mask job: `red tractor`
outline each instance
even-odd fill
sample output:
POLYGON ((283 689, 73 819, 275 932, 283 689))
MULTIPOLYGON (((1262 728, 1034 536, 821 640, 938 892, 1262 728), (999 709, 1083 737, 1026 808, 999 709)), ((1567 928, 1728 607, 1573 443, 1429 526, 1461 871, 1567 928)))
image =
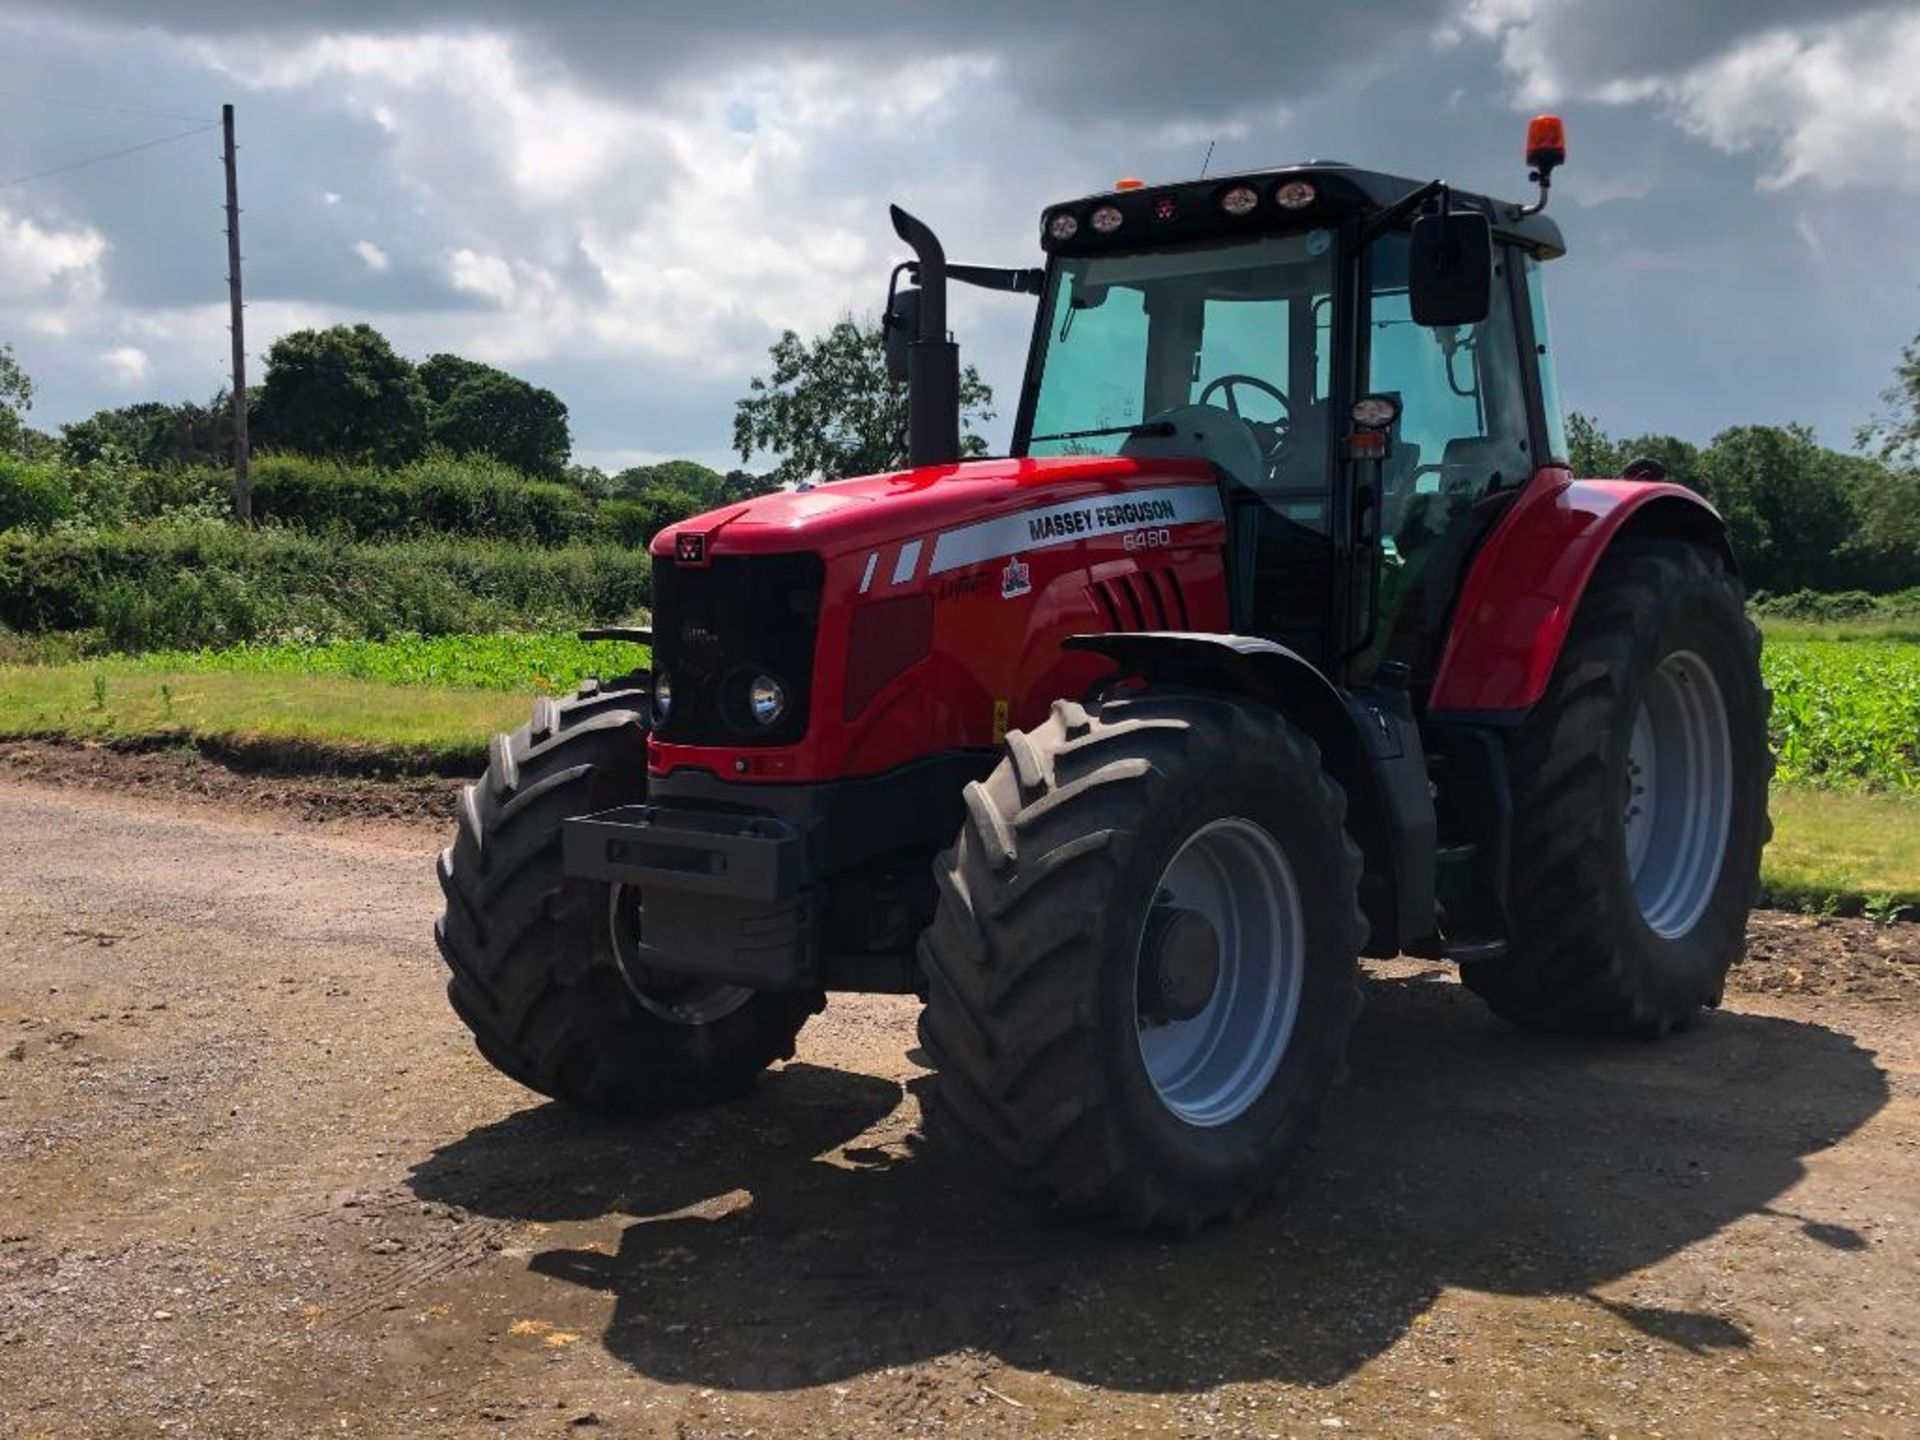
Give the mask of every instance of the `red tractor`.
POLYGON ((917 257, 898 268, 887 310, 889 361, 909 383, 911 468, 735 503, 655 537, 653 668, 537 705, 527 727, 497 739, 440 864, 450 999, 493 1065, 544 1095, 643 1114, 735 1096, 778 1059, 834 990, 921 995, 929 1136, 963 1145, 1048 1201, 1136 1226, 1189 1227, 1246 1210, 1287 1167, 1343 1065, 1363 955, 1448 959, 1498 1013, 1526 1026, 1655 1037, 1717 1004, 1756 892, 1770 765, 1757 638, 1720 517, 1647 465, 1627 479, 1574 479, 1559 413, 1540 272, 1565 246, 1542 208, 1563 144, 1546 116, 1528 134, 1538 201, 1522 206, 1328 162, 1096 194, 1042 214, 1043 269, 949 265, 932 231, 896 208, 893 223, 917 257), (944 314, 949 281, 1037 296, 1034 335, 1008 457, 959 460, 956 361, 944 314))

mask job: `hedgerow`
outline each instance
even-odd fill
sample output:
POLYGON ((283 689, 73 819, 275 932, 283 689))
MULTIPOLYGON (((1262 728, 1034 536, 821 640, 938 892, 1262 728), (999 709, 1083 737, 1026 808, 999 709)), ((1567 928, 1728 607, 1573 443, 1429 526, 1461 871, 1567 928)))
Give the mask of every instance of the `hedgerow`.
POLYGON ((609 545, 531 546, 500 541, 438 537, 382 545, 274 528, 252 531, 204 520, 111 529, 0 534, 0 624, 23 633, 80 632, 88 647, 133 652, 162 648, 196 648, 283 637, 326 639, 485 632, 517 627, 548 628, 619 619, 645 607, 650 597, 650 568, 644 551, 609 545))

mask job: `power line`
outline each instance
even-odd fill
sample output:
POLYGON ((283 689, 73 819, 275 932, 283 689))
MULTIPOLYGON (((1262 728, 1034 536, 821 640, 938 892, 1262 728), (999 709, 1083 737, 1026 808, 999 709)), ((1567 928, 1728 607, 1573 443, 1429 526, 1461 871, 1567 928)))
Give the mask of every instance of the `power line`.
POLYGON ((0 89, 0 98, 26 101, 99 113, 197 123, 217 124, 203 115, 188 116, 171 112, 162 112, 144 109, 101 105, 58 97, 0 89))
POLYGON ((219 127, 221 122, 216 120, 189 130, 139 144, 87 157, 40 171, 0 181, 0 189, 5 189, 153 148, 197 135, 219 127))

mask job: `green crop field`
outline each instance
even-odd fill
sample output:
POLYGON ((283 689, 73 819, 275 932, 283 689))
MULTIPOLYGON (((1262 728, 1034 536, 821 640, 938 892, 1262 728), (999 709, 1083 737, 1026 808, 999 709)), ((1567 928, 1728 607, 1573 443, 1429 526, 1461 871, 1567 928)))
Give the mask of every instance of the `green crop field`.
POLYGON ((648 650, 620 641, 581 642, 572 632, 523 635, 410 637, 384 641, 347 640, 322 643, 287 642, 238 646, 220 650, 149 653, 132 662, 137 669, 157 673, 246 673, 280 675, 336 675, 394 685, 424 685, 551 694, 572 689, 582 677, 618 675, 648 662, 648 650))
MULTIPOLYGON (((487 736, 524 720, 527 696, 567 692, 585 675, 614 676, 649 662, 646 649, 617 642, 583 643, 568 633, 264 644, 40 665, 0 665, 0 734, 120 738, 172 734, 188 740, 291 742, 395 757, 417 767, 471 771, 482 763, 487 736)), ((1802 639, 1769 624, 1762 669, 1775 695, 1771 732, 1779 760, 1773 808, 1777 833, 1764 867, 1767 893, 1776 903, 1920 912, 1920 645, 1886 637, 1802 639)))
POLYGON ((1875 640, 1771 641, 1763 648, 1763 673, 1774 694, 1771 731, 1778 758, 1778 781, 1881 790, 1920 791, 1920 645, 1890 640, 1875 640))

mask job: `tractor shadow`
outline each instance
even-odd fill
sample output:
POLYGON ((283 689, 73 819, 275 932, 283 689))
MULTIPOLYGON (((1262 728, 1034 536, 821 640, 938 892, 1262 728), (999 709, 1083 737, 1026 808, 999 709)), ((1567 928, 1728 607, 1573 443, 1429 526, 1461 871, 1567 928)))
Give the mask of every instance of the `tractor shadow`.
MULTIPOLYGON (((1527 1036, 1498 1023, 1455 984, 1375 980, 1354 1040, 1352 1076, 1331 1107, 1320 1148, 1302 1163, 1287 1198, 1241 1223, 1182 1240, 1115 1238, 1037 1216, 959 1167, 917 1150, 903 1116, 855 1144, 905 1098, 899 1083, 806 1064, 786 1066, 740 1105, 636 1129, 584 1121, 548 1105, 477 1130, 424 1160, 410 1180, 416 1194, 490 1215, 551 1222, 630 1214, 616 1254, 556 1246, 530 1260, 536 1274, 610 1293, 615 1309, 602 1343, 635 1371, 659 1381, 763 1391, 821 1384, 968 1348, 1015 1366, 1125 1390, 1187 1390, 1247 1379, 1331 1385, 1395 1343, 1446 1286, 1517 1296, 1582 1295, 1758 1213, 1802 1222, 1803 1241, 1843 1253, 1865 1248, 1852 1230, 1770 1208, 1804 1174, 1803 1157, 1839 1142, 1887 1103, 1888 1083, 1868 1052, 1825 1026, 1749 1014, 1716 1014, 1694 1032, 1654 1047, 1527 1036)), ((1745 1333, 1723 1318, 1595 1300, 1628 1324, 1696 1353, 1745 1345, 1745 1333)))

